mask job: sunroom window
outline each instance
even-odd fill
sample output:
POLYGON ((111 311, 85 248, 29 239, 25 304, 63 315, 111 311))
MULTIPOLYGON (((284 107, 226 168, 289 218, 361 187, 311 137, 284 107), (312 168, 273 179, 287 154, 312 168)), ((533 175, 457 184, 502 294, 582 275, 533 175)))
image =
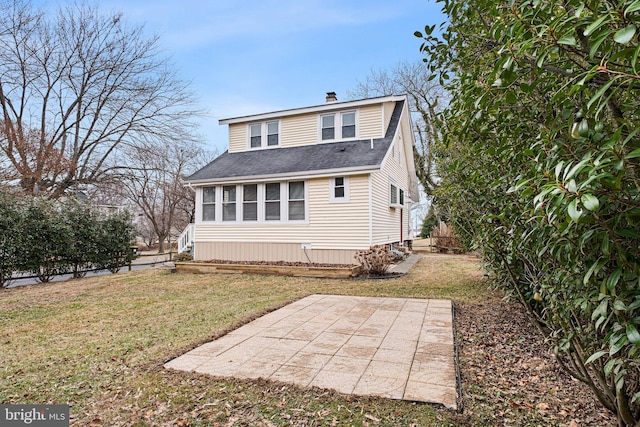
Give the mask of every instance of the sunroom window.
POLYGON ((222 205, 223 211, 223 221, 236 221, 236 185, 233 186, 223 186, 223 201, 222 205))
POLYGON ((289 202, 288 206, 289 210, 289 220, 305 220, 305 196, 304 181, 298 181, 296 182, 289 182, 289 202))
POLYGON ((265 220, 270 221, 275 221, 280 220, 280 183, 267 183, 265 187, 265 220))
POLYGON ((215 203, 216 187, 204 187, 203 190, 202 216, 202 221, 215 221, 215 203))
POLYGON ((257 221, 258 217, 258 188, 257 184, 243 185, 243 221, 257 221))

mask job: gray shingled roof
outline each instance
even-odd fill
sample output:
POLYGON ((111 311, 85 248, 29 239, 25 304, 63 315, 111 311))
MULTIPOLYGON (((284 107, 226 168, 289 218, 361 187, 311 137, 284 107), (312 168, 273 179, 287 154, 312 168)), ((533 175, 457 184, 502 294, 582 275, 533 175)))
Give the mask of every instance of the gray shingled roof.
POLYGON ((186 179, 187 182, 210 180, 225 180, 235 178, 263 177, 273 175, 283 175, 309 172, 314 173, 338 169, 354 169, 380 166, 392 141, 399 123, 404 101, 400 101, 396 104, 384 138, 373 139, 373 149, 371 149, 371 139, 331 143, 230 153, 225 152, 210 163, 186 179))

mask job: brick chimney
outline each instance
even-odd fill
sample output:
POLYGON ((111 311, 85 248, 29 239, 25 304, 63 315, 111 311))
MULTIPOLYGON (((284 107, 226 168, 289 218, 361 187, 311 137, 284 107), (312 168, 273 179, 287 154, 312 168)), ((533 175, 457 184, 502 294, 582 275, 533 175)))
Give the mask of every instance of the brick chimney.
POLYGON ((330 103, 337 102, 337 97, 335 92, 327 92, 326 95, 326 103, 330 103))

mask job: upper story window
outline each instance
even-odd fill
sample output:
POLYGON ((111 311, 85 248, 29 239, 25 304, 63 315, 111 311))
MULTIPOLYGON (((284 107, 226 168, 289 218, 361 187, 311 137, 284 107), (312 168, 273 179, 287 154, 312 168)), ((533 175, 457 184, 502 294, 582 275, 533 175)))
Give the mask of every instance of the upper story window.
POLYGON ((342 113, 342 138, 355 138, 356 134, 355 129, 355 112, 350 112, 348 113, 342 113))
POLYGON ((271 123, 267 123, 267 145, 270 146, 275 146, 279 145, 279 126, 278 122, 269 122, 271 123))
POLYGON ((398 190, 396 186, 392 184, 390 186, 390 204, 393 205, 397 205, 398 203, 398 190))
POLYGON ((330 180, 331 185, 330 188, 330 202, 349 202, 349 192, 348 177, 335 177, 330 180))
POLYGON ((321 117, 321 123, 322 129, 321 127, 322 140, 331 140, 335 139, 335 115, 326 115, 321 117))
POLYGON ((261 147, 262 143, 262 125, 260 124, 252 124, 254 125, 250 125, 250 147, 253 148, 261 147))
POLYGON ((356 111, 350 111, 348 112, 344 112, 321 115, 320 120, 321 134, 320 136, 322 141, 328 141, 346 139, 355 138, 357 134, 356 129, 356 111))
POLYGON ((279 145, 279 121, 274 121, 272 122, 259 123, 249 124, 249 148, 259 148, 270 147, 279 145))

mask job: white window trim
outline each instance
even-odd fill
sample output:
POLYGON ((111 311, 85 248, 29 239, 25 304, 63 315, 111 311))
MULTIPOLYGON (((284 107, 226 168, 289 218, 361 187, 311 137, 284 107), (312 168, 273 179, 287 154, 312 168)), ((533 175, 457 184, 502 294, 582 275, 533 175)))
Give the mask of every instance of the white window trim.
POLYGON ((225 223, 234 223, 239 222, 239 214, 241 211, 241 208, 239 213, 238 195, 242 193, 242 186, 234 185, 221 185, 220 190, 216 190, 216 198, 220 191, 220 199, 221 211, 220 222, 225 223), (235 187, 235 197, 234 201, 227 203, 233 203, 235 208, 235 220, 226 220, 223 218, 224 212, 224 187, 235 187))
POLYGON ((281 124, 281 120, 270 120, 268 121, 247 123, 246 131, 247 135, 247 139, 246 144, 247 150, 253 150, 270 149, 277 148, 281 147, 281 131, 282 133, 281 124), (275 145, 268 145, 268 124, 277 122, 278 128, 278 143, 275 145), (261 145, 258 147, 251 147, 251 127, 255 125, 261 125, 261 145))
POLYGON ((263 215, 259 218, 259 222, 265 224, 279 224, 285 221, 286 217, 284 216, 286 212, 283 206, 283 201, 284 195, 286 190, 283 189, 283 182, 266 182, 258 186, 263 187, 263 198, 259 199, 259 203, 263 209, 263 215), (280 216, 278 220, 266 220, 266 184, 279 184, 280 188, 279 197, 278 201, 280 205, 280 216))
POLYGON ((394 209, 397 208, 401 208, 405 207, 400 203, 400 191, 404 192, 406 199, 406 191, 403 190, 395 181, 396 180, 391 180, 389 183, 388 188, 389 192, 388 193, 388 199, 389 207, 394 209), (395 195, 396 201, 395 204, 392 200, 392 190, 393 192, 392 186, 395 187, 395 195))
POLYGON ((201 187, 197 198, 198 205, 196 209, 196 214, 202 224, 212 224, 224 226, 241 226, 272 225, 284 225, 309 224, 309 181, 304 179, 291 179, 293 180, 234 184, 208 185, 201 187), (304 182, 304 200, 305 220, 288 220, 289 210, 289 182, 304 182), (244 221, 243 215, 244 195, 244 185, 257 184, 258 196, 258 220, 244 221), (266 220, 266 184, 273 184, 280 184, 280 220, 266 220), (222 221, 223 205, 223 186, 236 186, 236 221, 222 221), (215 221, 205 221, 202 219, 203 203, 203 187, 215 187, 215 221))
POLYGON ((350 196, 349 187, 350 189, 349 180, 349 176, 339 176, 337 177, 333 177, 329 179, 329 188, 330 200, 329 198, 330 203, 348 203, 350 200, 350 196), (344 188, 344 197, 335 197, 336 178, 343 178, 344 188))
POLYGON ((245 184, 239 185, 240 189, 240 201, 241 207, 239 210, 240 217, 237 214, 237 218, 240 220, 236 222, 258 223, 260 216, 260 185, 252 183, 245 184), (245 222, 244 215, 244 207, 245 203, 255 203, 257 208, 257 220, 246 220, 245 222), (257 185, 257 199, 255 202, 251 201, 252 202, 246 202, 244 198, 244 191, 246 185, 257 185))
MULTIPOLYGON (((285 215, 283 222, 303 224, 308 222, 308 208, 309 204, 308 199, 308 181, 302 180, 291 180, 283 183, 286 188, 286 202, 285 215), (289 220, 289 202, 291 201, 289 193, 289 184, 292 182, 303 182, 304 190, 303 200, 304 204, 304 219, 300 220, 289 220)), ((300 201, 298 198, 293 201, 300 201)))
POLYGON ((357 140, 359 137, 359 109, 348 110, 325 113, 318 113, 318 141, 321 143, 328 143, 340 141, 348 141, 357 140), (343 120, 342 118, 344 114, 348 114, 351 113, 355 113, 355 137, 343 138, 342 135, 343 120), (326 116, 334 116, 334 139, 322 139, 322 118, 326 116))
POLYGON ((217 204, 218 206, 217 199, 217 195, 219 191, 218 186, 209 186, 203 186, 200 191, 197 195, 198 202, 197 207, 196 218, 199 218, 201 223, 214 223, 218 219, 217 204), (205 206, 204 197, 204 188, 211 188, 213 187, 215 193, 214 197, 214 201, 206 203, 208 205, 214 205, 214 221, 208 220, 204 220, 204 204, 205 206))

